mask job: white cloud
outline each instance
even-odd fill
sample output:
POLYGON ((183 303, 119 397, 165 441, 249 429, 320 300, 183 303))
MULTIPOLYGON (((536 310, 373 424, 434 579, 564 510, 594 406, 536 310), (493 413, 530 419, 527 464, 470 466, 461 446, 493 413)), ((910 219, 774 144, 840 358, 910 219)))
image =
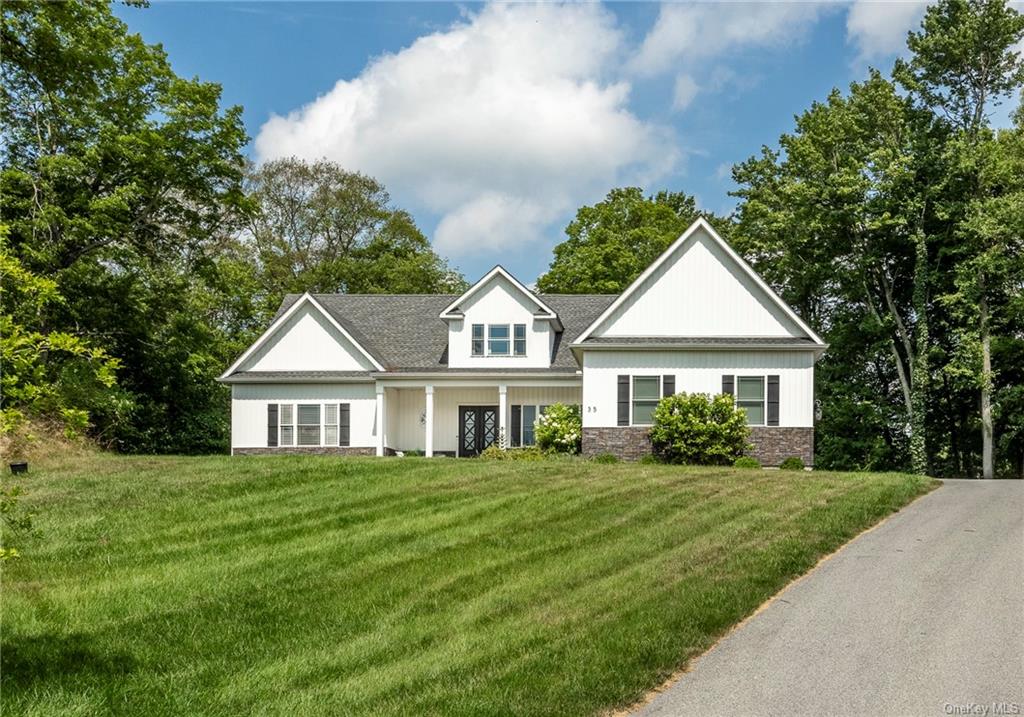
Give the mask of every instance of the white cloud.
POLYGON ((846 21, 847 41, 857 48, 859 62, 882 58, 901 53, 905 49, 907 33, 918 27, 928 5, 928 1, 906 0, 885 2, 874 0, 857 0, 849 8, 846 21))
POLYGON ((733 3, 662 4, 656 23, 629 65, 639 75, 656 75, 675 68, 678 62, 692 63, 698 60, 714 58, 746 47, 779 47, 802 39, 830 6, 822 3, 790 2, 749 2, 733 3))
POLYGON ((673 109, 677 111, 685 110, 693 100, 700 89, 696 82, 690 74, 679 74, 676 79, 674 89, 673 109))
POLYGON ((680 156, 669 130, 640 120, 628 109, 630 84, 613 79, 626 50, 614 16, 598 5, 582 5, 490 5, 442 31, 423 36, 403 50, 374 59, 355 79, 339 81, 332 90, 285 117, 273 116, 261 127, 254 144, 258 162, 279 157, 327 158, 382 180, 402 203, 410 202, 441 216, 434 242, 440 250, 459 255, 541 238, 546 224, 619 183, 652 181, 672 170, 680 156))

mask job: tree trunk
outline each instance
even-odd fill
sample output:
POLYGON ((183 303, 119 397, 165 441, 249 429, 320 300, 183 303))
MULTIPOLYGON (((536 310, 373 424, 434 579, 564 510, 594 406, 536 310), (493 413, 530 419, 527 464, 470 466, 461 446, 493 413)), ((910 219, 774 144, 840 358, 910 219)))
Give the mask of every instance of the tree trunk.
POLYGON ((991 364, 991 354, 989 324, 989 313, 985 289, 984 275, 979 276, 979 283, 982 289, 979 301, 980 334, 982 357, 981 394, 982 450, 982 479, 994 479, 993 430, 993 424, 991 402, 992 375, 991 364))
POLYGON ((926 416, 929 381, 928 351, 929 331, 927 298, 928 290, 928 262, 926 237, 922 231, 918 231, 915 238, 915 271, 913 291, 914 310, 916 314, 915 339, 915 353, 907 356, 911 369, 911 427, 910 446, 912 470, 915 474, 927 475, 929 466, 926 445, 926 416))

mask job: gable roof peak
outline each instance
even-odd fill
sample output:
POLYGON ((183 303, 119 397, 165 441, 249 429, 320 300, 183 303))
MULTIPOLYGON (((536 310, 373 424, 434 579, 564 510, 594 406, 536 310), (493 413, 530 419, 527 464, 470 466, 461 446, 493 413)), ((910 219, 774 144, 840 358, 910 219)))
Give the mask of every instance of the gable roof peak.
POLYGON ((587 339, 633 294, 637 292, 658 269, 675 255, 700 228, 709 238, 723 250, 727 257, 739 267, 769 299, 775 305, 811 340, 816 344, 824 346, 824 342, 817 333, 796 314, 791 308, 718 233, 705 217, 700 216, 666 249, 605 309, 571 344, 578 345, 587 339))
POLYGON ((460 295, 440 313, 440 319, 453 319, 462 318, 464 315, 459 306, 489 283, 499 277, 506 279, 517 290, 535 304, 540 311, 534 314, 539 318, 544 318, 557 320, 557 314, 533 292, 517 279, 507 270, 498 263, 481 278, 460 295))

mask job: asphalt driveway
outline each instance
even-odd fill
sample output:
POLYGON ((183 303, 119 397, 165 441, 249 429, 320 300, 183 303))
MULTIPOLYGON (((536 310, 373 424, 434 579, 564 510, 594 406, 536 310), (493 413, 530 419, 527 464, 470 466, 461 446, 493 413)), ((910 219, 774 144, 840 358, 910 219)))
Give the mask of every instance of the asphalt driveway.
POLYGON ((772 603, 695 662, 681 679, 637 712, 641 715, 1024 715, 1024 481, 947 481, 944 485, 846 546, 805 578, 788 587, 772 603))

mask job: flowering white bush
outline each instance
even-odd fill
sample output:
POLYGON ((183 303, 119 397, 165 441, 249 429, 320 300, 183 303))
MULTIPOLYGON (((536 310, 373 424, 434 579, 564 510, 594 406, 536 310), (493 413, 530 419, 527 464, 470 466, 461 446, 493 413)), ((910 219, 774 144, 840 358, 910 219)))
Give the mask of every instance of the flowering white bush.
POLYGON ((582 431, 581 417, 578 407, 562 404, 553 404, 547 408, 546 412, 537 419, 535 430, 536 443, 542 450, 561 453, 579 453, 581 447, 582 431))

